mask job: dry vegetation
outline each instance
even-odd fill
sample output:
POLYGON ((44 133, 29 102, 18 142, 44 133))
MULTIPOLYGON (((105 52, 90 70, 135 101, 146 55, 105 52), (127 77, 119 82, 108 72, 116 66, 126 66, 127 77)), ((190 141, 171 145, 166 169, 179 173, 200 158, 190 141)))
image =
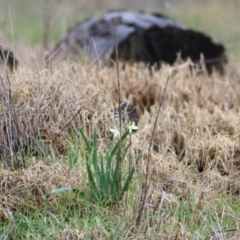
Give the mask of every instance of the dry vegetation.
MULTIPOLYGON (((152 178, 145 206, 145 213, 140 228, 131 233, 131 228, 135 223, 144 177, 146 173, 147 153, 140 162, 130 195, 120 203, 122 207, 107 214, 111 217, 124 216, 125 222, 122 226, 118 236, 127 236, 132 239, 149 237, 165 239, 190 239, 194 238, 194 231, 189 228, 189 222, 183 217, 177 217, 176 213, 184 202, 188 202, 196 230, 201 224, 210 225, 203 236, 217 238, 219 233, 227 239, 236 239, 240 236, 237 225, 240 220, 239 212, 234 212, 234 205, 239 209, 240 169, 239 107, 240 103, 240 73, 237 64, 230 63, 224 76, 190 73, 189 63, 171 67, 165 66, 159 71, 151 71, 135 66, 127 66, 120 71, 121 99, 127 99, 137 106, 140 116, 138 141, 134 141, 132 148, 133 155, 149 143, 159 103, 167 77, 170 77, 164 101, 154 137, 151 152, 150 172, 152 170, 152 178), (232 223, 228 228, 215 228, 217 223, 228 220, 232 223), (213 212, 214 216, 210 222, 206 212, 213 212), (161 217, 161 227, 157 228, 159 221, 156 216, 161 217)), ((3 169, 4 160, 11 166, 11 151, 3 154, 1 171, 0 216, 2 221, 15 223, 14 217, 21 213, 36 211, 46 205, 52 214, 58 214, 59 204, 62 200, 66 209, 73 208, 79 210, 79 217, 83 215, 82 202, 70 192, 62 197, 56 196, 47 199, 47 194, 52 190, 66 185, 84 190, 87 186, 82 144, 78 129, 83 126, 89 138, 95 128, 100 136, 99 142, 100 150, 106 149, 111 143, 110 129, 113 125, 112 110, 117 102, 117 83, 116 70, 112 68, 88 67, 67 62, 51 71, 43 68, 21 68, 8 78, 3 72, 1 79, 1 146, 8 146, 11 139, 13 158, 18 159, 16 166, 25 161, 26 168, 15 171, 3 169), (79 154, 76 165, 70 166, 69 146, 77 142, 79 154), (7 131, 13 131, 10 140, 7 131), (8 97, 10 88, 12 97, 8 97)), ((55 238, 68 239, 82 239, 90 235, 94 238, 111 238, 111 229, 100 222, 95 224, 93 228, 84 231, 65 226, 64 231, 55 233, 55 238)))
MULTIPOLYGON (((168 76, 169 81, 154 136, 149 165, 149 185, 142 217, 137 227, 136 220, 140 207, 148 160, 148 154, 146 150, 138 166, 128 193, 114 206, 105 208, 79 198, 71 191, 56 195, 48 195, 52 190, 67 186, 85 191, 89 186, 86 170, 84 144, 78 130, 81 126, 90 140, 95 129, 99 135, 98 146, 101 153, 112 145, 112 135, 110 131, 114 124, 113 110, 117 105, 117 79, 116 68, 107 68, 97 64, 61 63, 49 70, 42 66, 42 52, 26 45, 29 31, 43 38, 43 32, 48 33, 57 22, 63 33, 66 29, 66 18, 72 23, 85 17, 86 12, 81 17, 76 14, 83 8, 93 11, 99 6, 98 11, 104 11, 109 0, 96 2, 92 5, 85 1, 77 2, 81 5, 71 5, 68 9, 65 2, 61 2, 56 10, 57 15, 52 17, 51 27, 37 33, 35 31, 44 17, 37 4, 31 6, 31 11, 32 26, 26 27, 23 35, 19 16, 25 16, 27 1, 19 6, 20 1, 12 1, 16 5, 11 5, 13 28, 16 38, 13 44, 21 66, 13 73, 6 73, 5 68, 0 71, 0 223, 0 239, 184 239, 240 239, 240 233, 240 135, 240 78, 238 29, 239 23, 239 2, 234 0, 226 6, 224 1, 213 0, 207 9, 203 0, 196 6, 194 1, 185 0, 183 5, 170 0, 170 8, 162 10, 177 18, 181 16, 183 21, 189 26, 203 30, 214 35, 214 39, 223 41, 227 48, 230 61, 223 76, 214 73, 210 76, 204 72, 200 74, 188 71, 190 62, 172 66, 163 66, 159 72, 138 66, 120 66, 121 100, 127 99, 137 107, 140 117, 137 140, 133 140, 128 160, 122 166, 126 169, 134 157, 149 144, 163 90, 168 76), (39 21, 34 26, 34 20, 39 21)), ((3 7, 1 25, 10 40, 12 35, 8 11, 3 7)), ((137 8, 132 1, 124 1, 123 7, 137 8)), ((51 1, 55 9, 55 2, 51 1)))

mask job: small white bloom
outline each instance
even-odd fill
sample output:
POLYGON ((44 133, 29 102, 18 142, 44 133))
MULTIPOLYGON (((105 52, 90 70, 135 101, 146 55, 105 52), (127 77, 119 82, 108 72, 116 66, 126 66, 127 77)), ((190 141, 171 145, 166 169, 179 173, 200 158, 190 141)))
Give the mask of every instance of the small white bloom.
POLYGON ((115 127, 110 129, 110 131, 113 135, 113 138, 118 138, 116 137, 120 136, 120 133, 116 126, 115 127))
POLYGON ((133 131, 138 130, 138 128, 135 124, 135 122, 131 122, 133 123, 128 127, 130 135, 131 134, 132 134, 133 131))

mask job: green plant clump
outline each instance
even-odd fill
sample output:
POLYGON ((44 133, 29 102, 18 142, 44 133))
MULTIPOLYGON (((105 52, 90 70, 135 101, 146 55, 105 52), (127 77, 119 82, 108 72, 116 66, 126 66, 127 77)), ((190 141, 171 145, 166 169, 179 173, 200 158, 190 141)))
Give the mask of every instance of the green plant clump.
POLYGON ((113 138, 113 146, 109 149, 108 149, 103 153, 99 152, 97 142, 98 139, 96 131, 93 133, 92 144, 87 138, 82 129, 80 129, 80 133, 84 141, 86 148, 86 165, 87 175, 89 183, 89 188, 83 191, 69 187, 65 187, 53 190, 50 194, 56 194, 67 191, 72 190, 74 191, 74 193, 85 200, 91 201, 102 206, 107 206, 112 205, 122 198, 122 197, 128 190, 136 168, 142 156, 143 151, 142 150, 133 162, 132 166, 129 166, 129 171, 123 174, 123 169, 122 164, 127 157, 131 145, 131 141, 127 142, 127 137, 132 134, 131 128, 128 128, 122 135, 120 139, 115 143, 113 138))

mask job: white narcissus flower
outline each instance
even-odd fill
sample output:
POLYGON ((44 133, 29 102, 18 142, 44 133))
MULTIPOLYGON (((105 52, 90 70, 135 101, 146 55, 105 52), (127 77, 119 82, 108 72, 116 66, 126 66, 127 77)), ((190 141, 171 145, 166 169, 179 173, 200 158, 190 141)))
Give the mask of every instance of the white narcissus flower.
POLYGON ((110 131, 113 135, 113 138, 118 138, 116 137, 120 136, 120 133, 116 126, 115 127, 110 129, 110 131))
POLYGON ((131 122, 133 123, 128 127, 130 135, 131 134, 133 133, 131 132, 138 130, 138 128, 135 124, 135 122, 131 122))

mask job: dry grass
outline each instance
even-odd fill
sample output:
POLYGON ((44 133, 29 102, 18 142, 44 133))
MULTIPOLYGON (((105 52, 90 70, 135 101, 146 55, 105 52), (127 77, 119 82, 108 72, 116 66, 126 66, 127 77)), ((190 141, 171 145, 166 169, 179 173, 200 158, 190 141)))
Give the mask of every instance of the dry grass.
POLYGON ((29 1, 13 1, 10 6, 12 21, 9 16, 8 1, 3 1, 1 23, 5 40, 15 51, 20 62, 20 68, 12 74, 8 75, 1 69, 0 90, 0 238, 5 239, 168 239, 239 239, 240 205, 239 199, 240 189, 240 140, 239 133, 240 79, 239 56, 239 14, 238 1, 231 1, 226 5, 224 1, 216 0, 210 2, 186 0, 182 2, 171 0, 165 4, 152 0, 151 4, 145 1, 136 6, 134 1, 111 1, 110 6, 108 0, 92 2, 86 1, 74 1, 70 4, 52 0, 48 12, 54 10, 49 26, 42 27, 45 16, 42 5, 32 4, 30 10, 29 1), (83 144, 78 132, 78 127, 83 127, 89 138, 95 128, 99 135, 100 152, 112 144, 110 131, 113 126, 113 110, 117 105, 117 69, 69 63, 61 63, 50 71, 41 66, 43 56, 42 45, 36 51, 25 42, 38 43, 43 42, 43 34, 55 29, 46 44, 53 45, 56 39, 63 35, 68 27, 97 11, 101 13, 110 8, 115 6, 134 9, 158 10, 181 21, 187 25, 211 35, 215 41, 224 42, 230 60, 224 76, 190 73, 188 63, 171 67, 165 66, 159 71, 152 71, 136 66, 120 67, 121 99, 127 99, 137 107, 140 116, 138 141, 134 141, 131 151, 133 157, 149 143, 166 79, 170 78, 162 109, 154 137, 151 152, 150 171, 153 173, 140 226, 133 231, 139 207, 146 172, 147 152, 141 161, 129 192, 115 209, 107 208, 103 209, 91 204, 87 205, 82 199, 76 197, 72 192, 48 197, 48 193, 54 189, 67 186, 84 190, 88 188, 84 158, 83 144), (69 146, 75 148, 78 158, 77 164, 73 168, 69 163, 71 155, 69 146), (25 163, 27 168, 11 169, 25 163), (12 27, 15 41, 12 36, 12 27))
MULTIPOLYGON (((152 209, 163 210, 162 224, 166 225, 174 217, 174 210, 178 210, 181 198, 191 202, 194 196, 195 202, 192 206, 196 223, 207 221, 201 213, 202 208, 214 210, 219 217, 233 219, 237 222, 240 216, 233 213, 231 207, 227 205, 220 208, 222 212, 218 212, 216 205, 221 200, 231 196, 232 204, 239 205, 240 173, 240 140, 239 133, 240 79, 239 64, 230 63, 224 76, 219 76, 216 72, 212 75, 190 73, 188 63, 171 67, 165 66, 159 71, 151 71, 135 66, 126 66, 120 71, 121 91, 121 99, 127 99, 136 105, 140 114, 138 142, 134 142, 133 154, 138 152, 149 142, 160 99, 167 77, 170 78, 159 121, 156 128, 151 151, 151 169, 153 177, 146 203, 147 215, 143 221, 141 230, 131 237, 141 239, 155 226, 151 219, 152 209), (166 191, 161 208, 160 199, 166 191), (171 213, 163 209, 172 209, 171 213)), ((72 140, 72 134, 78 136, 78 128, 83 126, 88 136, 96 129, 100 137, 99 143, 100 149, 105 149, 111 142, 110 129, 113 125, 112 109, 117 105, 117 85, 116 70, 112 68, 100 68, 94 65, 88 68, 77 64, 64 63, 50 71, 43 68, 21 68, 9 77, 9 82, 4 72, 1 79, 1 145, 9 149, 9 156, 5 155, 1 162, 3 167, 4 159, 12 168, 12 158, 16 157, 26 162, 27 168, 14 171, 1 168, 0 218, 5 221, 19 213, 26 211, 34 211, 47 203, 54 213, 58 211, 57 197, 52 197, 49 201, 46 196, 52 189, 64 186, 69 186, 83 189, 86 185, 85 168, 80 167, 83 160, 81 153, 78 164, 72 169, 67 163, 67 143, 72 140), (9 139, 5 129, 10 129, 15 137, 10 138, 12 144, 10 149, 9 139), (4 88, 12 90, 12 103, 9 105, 9 96, 4 88), (33 150, 37 150, 37 156, 30 155, 33 150)), ((179 228, 171 229, 171 224, 164 226, 161 237, 164 238, 169 231, 179 239, 191 239, 190 231, 186 223, 181 219, 173 224, 179 228)), ((140 197, 146 166, 146 155, 139 165, 135 186, 136 198, 140 197)), ((121 208, 128 223, 134 224, 135 213, 132 207, 123 204, 121 208)), ((92 231, 100 236, 110 236, 108 230, 96 225, 92 231)), ((71 200, 67 205, 81 208, 82 202, 72 195, 71 200)), ((131 226, 127 224, 121 231, 127 234, 131 226)), ((71 229, 63 234, 73 234, 71 229)), ((161 235, 150 235, 157 238, 161 235)))

